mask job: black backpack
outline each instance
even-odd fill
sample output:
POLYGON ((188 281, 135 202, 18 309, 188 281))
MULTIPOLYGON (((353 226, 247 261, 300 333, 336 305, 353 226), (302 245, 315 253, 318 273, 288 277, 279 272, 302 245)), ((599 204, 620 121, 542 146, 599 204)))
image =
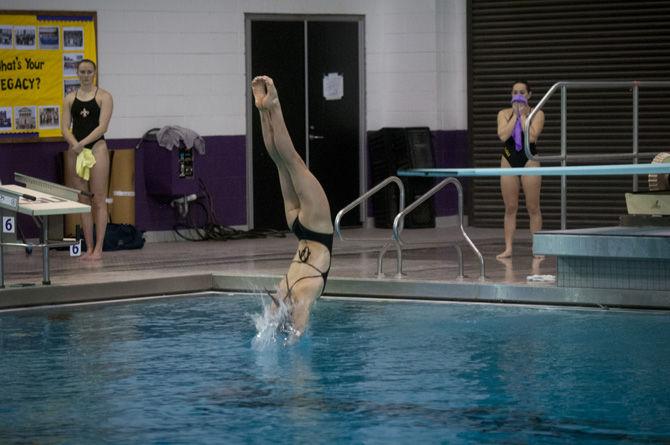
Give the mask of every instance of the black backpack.
MULTIPOLYGON (((120 224, 108 223, 106 229, 105 237, 103 247, 103 251, 129 250, 136 249, 140 249, 144 246, 145 240, 143 236, 143 232, 137 229, 134 225, 128 224, 120 224)), ((82 252, 86 250, 86 244, 82 236, 80 235, 82 252)), ((94 230, 94 238, 95 236, 95 228, 94 230)))

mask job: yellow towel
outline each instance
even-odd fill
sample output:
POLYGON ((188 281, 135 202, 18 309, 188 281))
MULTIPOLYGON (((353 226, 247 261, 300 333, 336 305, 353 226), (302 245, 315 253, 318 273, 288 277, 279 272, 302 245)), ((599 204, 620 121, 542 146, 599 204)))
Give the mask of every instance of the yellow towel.
POLYGON ((88 181, 90 177, 90 169, 95 165, 96 161, 91 149, 84 148, 77 157, 76 162, 76 171, 77 175, 84 179, 88 181))

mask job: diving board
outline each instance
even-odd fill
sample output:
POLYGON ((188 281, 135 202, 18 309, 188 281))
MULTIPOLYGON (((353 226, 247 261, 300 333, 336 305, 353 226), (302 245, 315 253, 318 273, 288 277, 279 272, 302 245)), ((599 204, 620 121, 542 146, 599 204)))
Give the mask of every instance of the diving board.
POLYGON ((430 168, 402 169, 397 171, 397 176, 430 177, 472 177, 495 176, 594 176, 617 175, 658 174, 670 174, 670 163, 655 163, 651 164, 596 165, 551 167, 492 168, 430 168))
POLYGON ((13 184, 9 185, 0 185, 0 215, 14 217, 23 214, 34 217, 41 229, 41 239, 39 244, 12 242, 7 242, 3 239, 4 227, 0 231, 0 289, 4 287, 4 247, 23 247, 28 248, 39 247, 43 249, 43 284, 50 284, 49 273, 49 249, 54 247, 71 246, 73 242, 48 242, 48 221, 50 216, 60 216, 68 214, 90 213, 90 206, 76 201, 80 191, 46 181, 15 173, 15 181, 25 183, 26 187, 13 184))

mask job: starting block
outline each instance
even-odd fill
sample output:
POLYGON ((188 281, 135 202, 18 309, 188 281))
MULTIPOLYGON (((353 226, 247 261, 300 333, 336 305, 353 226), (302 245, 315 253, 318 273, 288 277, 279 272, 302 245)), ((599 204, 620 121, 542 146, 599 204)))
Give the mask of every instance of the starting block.
POLYGON ((49 241, 49 217, 69 214, 90 213, 91 209, 89 205, 78 202, 79 195, 84 195, 88 193, 18 173, 15 173, 15 181, 24 184, 25 187, 13 184, 9 185, 0 185, 0 216, 2 216, 2 228, 0 232, 0 288, 4 288, 4 247, 21 247, 31 249, 35 247, 42 248, 43 264, 43 284, 50 285, 49 268, 49 248, 72 246, 74 242, 58 241, 49 241), (32 216, 41 230, 40 242, 36 244, 21 242, 9 235, 15 232, 18 213, 32 216))

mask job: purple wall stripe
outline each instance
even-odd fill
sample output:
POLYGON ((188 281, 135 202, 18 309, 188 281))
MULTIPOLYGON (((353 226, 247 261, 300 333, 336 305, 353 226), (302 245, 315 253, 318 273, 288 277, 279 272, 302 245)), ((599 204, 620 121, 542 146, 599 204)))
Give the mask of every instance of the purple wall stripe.
MULTIPOLYGON (((195 154, 194 178, 191 186, 200 196, 205 188, 210 195, 216 223, 230 226, 246 224, 246 137, 242 135, 231 136, 206 136, 206 155, 195 154)), ((171 230, 180 220, 175 209, 170 206, 171 197, 153 195, 146 189, 145 165, 149 162, 155 162, 159 157, 172 156, 176 167, 176 152, 170 152, 153 142, 144 141, 136 152, 135 161, 136 226, 142 230, 171 230)), ((37 142, 33 143, 9 143, 0 145, 0 180, 4 183, 13 183, 13 173, 18 172, 55 182, 62 182, 60 155, 67 147, 64 142, 37 142)), ((439 130, 432 133, 436 167, 470 167, 467 130, 450 131, 439 130)), ((457 195, 452 187, 437 193, 435 204, 437 217, 457 214, 457 195)), ((135 149, 140 139, 109 139, 108 144, 110 149, 135 149)), ((193 215, 198 222, 204 222, 202 208, 197 204, 192 207, 193 215)), ((20 222, 31 227, 33 221, 20 222)), ((165 171, 166 176, 178 173, 165 171)), ((28 234, 37 232, 29 227, 28 234)))

